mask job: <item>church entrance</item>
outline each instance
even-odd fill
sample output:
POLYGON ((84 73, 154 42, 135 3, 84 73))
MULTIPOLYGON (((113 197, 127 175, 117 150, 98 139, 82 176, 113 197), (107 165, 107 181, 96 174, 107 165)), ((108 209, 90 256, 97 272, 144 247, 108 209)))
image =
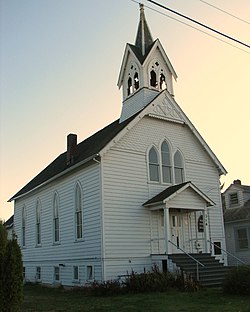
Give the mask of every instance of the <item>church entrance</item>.
POLYGON ((183 246, 184 238, 184 231, 183 226, 184 226, 182 213, 180 212, 175 212, 170 214, 170 233, 171 235, 170 240, 172 243, 171 245, 172 253, 182 253, 181 249, 179 248, 184 249, 184 244, 183 246))

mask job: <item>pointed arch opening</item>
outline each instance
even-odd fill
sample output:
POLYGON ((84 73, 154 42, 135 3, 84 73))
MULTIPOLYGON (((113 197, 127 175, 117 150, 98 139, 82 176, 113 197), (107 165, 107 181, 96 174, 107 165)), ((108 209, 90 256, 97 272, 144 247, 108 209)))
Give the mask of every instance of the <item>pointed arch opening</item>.
POLYGON ((155 87, 157 87, 157 76, 155 71, 153 70, 151 70, 150 73, 150 86, 155 87))
POLYGON ((162 169, 162 181, 165 183, 172 183, 172 172, 171 157, 169 145, 165 140, 161 145, 161 151, 162 169))
POLYGON ((166 80, 165 76, 162 72, 160 75, 160 90, 164 90, 167 89, 166 80))
POLYGON ((139 89, 139 77, 138 72, 135 72, 134 77, 134 89, 135 91, 139 89))
POLYGON ((54 194, 53 203, 53 223, 54 237, 54 241, 55 243, 59 242, 59 210, 59 197, 57 193, 54 194))
POLYGON ((176 151, 175 155, 174 156, 174 165, 175 183, 178 184, 184 182, 184 165, 183 158, 180 152, 181 151, 176 151))
POLYGON ((132 94, 132 78, 130 77, 128 78, 128 82, 127 95, 130 96, 128 95, 132 94))
POLYGON ((78 182, 76 185, 75 192, 75 221, 76 235, 76 239, 81 239, 83 236, 83 232, 82 209, 82 191, 80 186, 78 182))
POLYGON ((150 181, 160 182, 159 181, 159 159, 158 154, 155 148, 153 146, 149 151, 148 160, 149 158, 149 177, 150 181))

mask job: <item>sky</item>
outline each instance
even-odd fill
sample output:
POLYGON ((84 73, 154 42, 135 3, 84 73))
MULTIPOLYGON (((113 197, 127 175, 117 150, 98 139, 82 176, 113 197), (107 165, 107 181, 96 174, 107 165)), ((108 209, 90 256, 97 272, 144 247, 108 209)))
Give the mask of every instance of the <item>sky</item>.
MULTIPOLYGON (((134 43, 139 19, 139 5, 130 0, 21 0, 0 0, 0 150, 0 219, 7 220, 13 213, 14 202, 8 203, 9 199, 61 153, 66 150, 66 136, 70 133, 77 133, 79 142, 111 122, 119 118, 122 106, 122 93, 117 86, 118 76, 126 43, 134 43)), ((221 183, 226 187, 236 179, 240 179, 243 184, 250 185, 249 139, 250 129, 250 98, 249 93, 250 83, 250 49, 208 31, 158 7, 145 0, 145 13, 148 24, 154 39, 159 38, 178 76, 177 81, 174 85, 175 99, 219 159, 229 173, 221 178, 221 183), (210 36, 178 22, 173 17, 209 33, 210 36), (152 8, 168 15, 168 17, 152 10, 152 8), (216 36, 227 43, 211 37, 216 36)), ((250 0, 207 0, 210 4, 220 8, 248 22, 243 22, 216 9, 200 0, 158 0, 164 5, 184 14, 243 42, 250 45, 250 0)))

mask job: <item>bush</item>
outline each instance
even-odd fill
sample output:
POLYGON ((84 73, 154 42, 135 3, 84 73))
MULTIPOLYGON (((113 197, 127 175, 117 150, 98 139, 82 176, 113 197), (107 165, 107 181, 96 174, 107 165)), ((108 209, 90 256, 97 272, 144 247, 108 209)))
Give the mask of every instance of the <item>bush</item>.
POLYGON ((152 272, 145 272, 140 274, 136 274, 136 273, 132 271, 132 272, 125 281, 124 286, 125 284, 126 291, 135 293, 142 292, 162 292, 166 291, 170 288, 173 288, 175 284, 176 277, 172 273, 168 272, 160 272, 158 268, 157 266, 153 267, 152 272))
POLYGON ((245 266, 241 266, 239 267, 233 268, 227 275, 224 281, 223 286, 223 292, 229 294, 246 295, 250 295, 250 267, 245 266))

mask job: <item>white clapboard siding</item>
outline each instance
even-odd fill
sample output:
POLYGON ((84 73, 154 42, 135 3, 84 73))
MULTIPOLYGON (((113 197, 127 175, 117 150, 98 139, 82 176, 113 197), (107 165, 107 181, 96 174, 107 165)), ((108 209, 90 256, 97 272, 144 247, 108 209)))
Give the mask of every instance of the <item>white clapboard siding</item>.
MULTIPOLYGON (((147 164, 147 152, 153 144, 159 151, 161 143, 165 139, 170 143, 172 156, 176 150, 180 150, 184 158, 185 166, 185 181, 190 180, 203 191, 209 191, 208 196, 218 204, 210 209, 209 216, 211 221, 210 240, 223 240, 224 231, 222 220, 222 213, 219 190, 218 173, 212 160, 187 126, 171 122, 148 117, 144 117, 110 150, 102 157, 103 187, 103 212, 104 216, 105 266, 106 276, 113 276, 114 270, 111 263, 119 257, 123 258, 125 266, 119 265, 119 273, 121 274, 129 270, 129 260, 144 257, 141 263, 142 267, 153 252, 159 252, 159 243, 151 241, 159 236, 159 223, 157 214, 150 212, 148 208, 142 206, 143 203, 170 185, 164 184, 150 183, 148 179, 147 164)), ((193 197, 187 192, 187 199, 194 207, 198 197, 193 197)), ((194 238, 195 236, 195 221, 192 215, 191 225, 194 238)), ((204 201, 201 206, 204 208, 204 201)))
POLYGON ((95 263, 96 271, 96 279, 101 280, 101 226, 100 213, 101 209, 100 174, 100 170, 99 165, 95 164, 60 179, 38 190, 32 194, 16 200, 15 207, 15 216, 16 232, 21 246, 21 214, 23 205, 25 205, 27 218, 26 223, 26 246, 22 248, 23 260, 24 265, 27 271, 26 275, 28 280, 32 280, 34 273, 30 272, 30 266, 34 268, 40 265, 46 282, 53 280, 53 274, 51 275, 51 268, 60 264, 65 264, 61 267, 63 283, 69 285, 72 283, 72 269, 73 265, 88 265, 88 263, 95 263), (74 196, 75 192, 75 186, 78 181, 82 188, 83 226, 83 240, 76 242, 75 235, 75 200, 74 196), (60 243, 53 243, 53 197, 56 191, 59 198, 60 243), (36 246, 36 202, 38 198, 41 203, 41 246, 36 246))

